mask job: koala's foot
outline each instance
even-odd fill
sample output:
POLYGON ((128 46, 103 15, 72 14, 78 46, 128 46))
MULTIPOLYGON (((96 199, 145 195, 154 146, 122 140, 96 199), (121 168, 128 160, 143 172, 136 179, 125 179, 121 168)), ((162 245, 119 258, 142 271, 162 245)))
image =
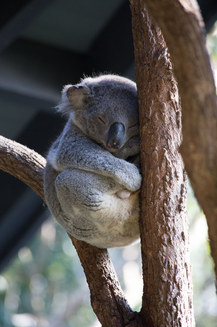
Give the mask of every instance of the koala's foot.
POLYGON ((118 191, 116 194, 116 196, 120 198, 121 199, 126 199, 130 197, 132 193, 133 192, 131 192, 127 190, 120 190, 122 191, 118 191))
POLYGON ((121 198, 119 199, 124 199, 131 198, 137 195, 140 191, 141 190, 139 190, 135 192, 131 192, 127 190, 122 190, 120 191, 119 191, 115 193, 117 197, 121 198))

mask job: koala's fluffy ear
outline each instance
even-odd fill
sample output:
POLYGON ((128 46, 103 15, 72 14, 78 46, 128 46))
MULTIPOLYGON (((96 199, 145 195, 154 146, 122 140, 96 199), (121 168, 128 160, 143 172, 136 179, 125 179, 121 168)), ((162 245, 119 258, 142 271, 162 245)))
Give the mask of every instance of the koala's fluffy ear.
POLYGON ((85 104, 89 98, 91 92, 89 88, 87 86, 80 84, 76 84, 78 85, 67 85, 63 88, 61 102, 58 107, 60 111, 64 113, 68 113, 72 111, 72 109, 76 110, 77 109, 81 109, 85 104))
POLYGON ((77 84, 79 85, 70 86, 67 90, 66 93, 70 103, 73 107, 77 108, 81 108, 84 104, 87 99, 87 96, 90 95, 90 89, 86 86, 81 85, 77 84))

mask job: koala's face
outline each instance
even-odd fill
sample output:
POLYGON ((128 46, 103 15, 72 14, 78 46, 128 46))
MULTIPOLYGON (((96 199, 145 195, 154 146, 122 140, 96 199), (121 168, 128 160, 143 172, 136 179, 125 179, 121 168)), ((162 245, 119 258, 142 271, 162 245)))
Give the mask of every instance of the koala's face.
POLYGON ((114 153, 121 149, 131 137, 139 134, 139 124, 137 100, 137 93, 135 83, 125 78, 113 75, 105 75, 100 77, 84 79, 82 83, 76 86, 69 86, 66 92, 70 103, 73 107, 74 111, 73 120, 74 124, 88 137, 102 146, 109 151, 114 153))

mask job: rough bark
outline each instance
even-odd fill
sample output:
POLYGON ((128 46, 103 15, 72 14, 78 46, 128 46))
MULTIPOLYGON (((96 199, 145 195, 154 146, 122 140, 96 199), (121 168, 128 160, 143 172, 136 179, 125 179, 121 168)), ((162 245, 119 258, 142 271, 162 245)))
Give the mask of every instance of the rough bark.
POLYGON ((146 0, 145 4, 149 11, 160 26, 171 55, 175 73, 177 79, 182 103, 183 119, 183 142, 181 150, 186 169, 196 196, 206 216, 212 255, 215 265, 215 271, 217 277, 217 114, 216 93, 212 71, 210 65, 210 60, 206 49, 203 25, 202 19, 196 2, 188 0, 146 0))
POLYGON ((47 161, 40 155, 34 151, 18 143, 8 139, 0 135, 0 169, 12 175, 17 178, 23 182, 31 188, 44 200, 43 185, 43 170, 47 161))
MULTIPOLYGON (((141 326, 140 322, 140 318, 138 314, 133 312, 125 299, 113 267, 106 250, 99 249, 85 243, 77 240, 70 236, 71 239, 76 249, 85 272, 90 291, 92 307, 103 327, 122 327, 126 326, 133 327, 137 327, 141 326)), ((34 151, 18 143, 0 136, 0 169, 10 174, 19 179, 31 188, 44 200, 43 185, 43 170, 47 161, 43 157, 34 151)))
POLYGON ((168 54, 166 45, 160 30, 149 17, 144 5, 145 1, 131 0, 136 75, 140 115, 141 145, 141 152, 143 179, 141 202, 141 231, 144 287, 143 300, 141 313, 145 322, 150 326, 194 326, 192 302, 191 269, 189 259, 188 223, 186 213, 186 176, 179 150, 181 142, 181 110, 176 82, 174 78, 170 58, 168 54))

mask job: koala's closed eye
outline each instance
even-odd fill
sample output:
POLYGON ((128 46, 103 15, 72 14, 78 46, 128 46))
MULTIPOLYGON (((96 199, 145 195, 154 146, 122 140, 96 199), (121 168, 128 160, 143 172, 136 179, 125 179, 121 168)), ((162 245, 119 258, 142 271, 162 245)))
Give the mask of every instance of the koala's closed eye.
POLYGON ((128 127, 128 129, 137 128, 139 127, 138 123, 136 123, 128 127))
POLYGON ((105 125, 106 123, 105 119, 101 116, 97 116, 98 121, 102 124, 105 125))

